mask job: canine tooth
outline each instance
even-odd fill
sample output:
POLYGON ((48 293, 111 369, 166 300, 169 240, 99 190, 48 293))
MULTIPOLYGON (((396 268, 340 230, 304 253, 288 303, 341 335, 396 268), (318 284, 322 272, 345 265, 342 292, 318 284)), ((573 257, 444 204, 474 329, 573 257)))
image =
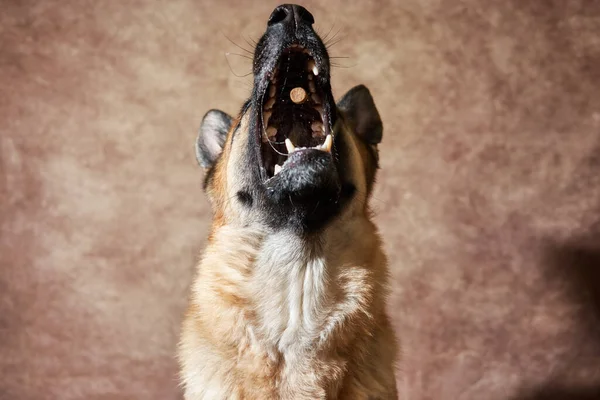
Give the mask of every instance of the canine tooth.
POLYGON ((311 93, 315 93, 316 89, 314 81, 310 80, 308 82, 309 89, 311 93))
POLYGON ((318 69, 316 74, 314 72, 316 69, 316 65, 314 60, 310 59, 307 63, 307 69, 309 72, 313 72, 314 75, 319 75, 318 74, 318 69))
POLYGON ((316 65, 313 65, 312 70, 313 73, 316 77, 319 73, 319 72, 316 65))
POLYGON ((276 92, 276 86, 272 84, 271 86, 270 84, 269 91, 269 97, 271 98, 275 96, 276 92))
POLYGON ((267 136, 270 138, 275 137, 277 133, 277 129, 274 127, 271 126, 266 129, 267 136))
POLYGON ((333 141, 331 134, 328 134, 326 138, 324 143, 321 145, 321 149, 327 152, 331 152, 331 149, 333 141))
POLYGON ((285 140, 285 144, 289 155, 290 154, 293 153, 296 149, 295 147, 289 138, 286 138, 285 140))
POLYGON ((276 164, 274 168, 274 175, 277 175, 282 169, 282 167, 278 164, 276 164))
POLYGON ((266 109, 267 110, 272 108, 275 103, 275 99, 274 97, 270 97, 265 104, 264 109, 266 109))

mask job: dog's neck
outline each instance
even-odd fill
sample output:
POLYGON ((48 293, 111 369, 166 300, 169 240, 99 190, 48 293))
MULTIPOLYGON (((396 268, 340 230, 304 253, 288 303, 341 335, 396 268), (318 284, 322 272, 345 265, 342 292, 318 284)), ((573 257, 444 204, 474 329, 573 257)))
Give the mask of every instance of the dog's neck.
POLYGON ((222 273, 233 279, 246 298, 254 316, 248 324, 247 330, 252 337, 270 352, 277 352, 290 358, 327 341, 332 331, 355 312, 369 313, 369 310, 361 309, 361 296, 370 297, 379 289, 364 284, 366 275, 371 273, 370 263, 385 262, 373 224, 365 218, 346 222, 342 225, 332 226, 317 237, 308 239, 288 231, 271 232, 257 227, 222 227, 214 233, 211 246, 215 252, 226 251, 228 255, 222 273))
POLYGON ((324 324, 324 311, 331 302, 332 283, 330 277, 338 266, 328 257, 325 249, 326 245, 319 240, 313 240, 302 238, 290 232, 266 235, 254 264, 255 274, 250 286, 255 299, 262 333, 267 342, 276 344, 279 351, 283 353, 294 346, 303 346, 303 341, 312 340, 324 324))

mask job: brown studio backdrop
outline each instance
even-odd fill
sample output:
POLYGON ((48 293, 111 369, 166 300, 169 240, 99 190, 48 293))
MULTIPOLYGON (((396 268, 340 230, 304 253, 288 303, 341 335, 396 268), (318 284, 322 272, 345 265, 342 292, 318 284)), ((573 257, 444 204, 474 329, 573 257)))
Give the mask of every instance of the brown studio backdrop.
MULTIPOLYGON (((600 380, 600 3, 592 1, 334 1, 301 1, 315 16, 319 31, 341 40, 330 49, 338 66, 333 71, 334 95, 339 96, 355 84, 365 83, 372 91, 385 124, 378 186, 372 201, 391 262, 394 286, 389 308, 403 346, 399 387, 402 399, 596 399, 600 380)), ((203 112, 215 106, 234 114, 250 91, 249 65, 249 60, 225 52, 245 54, 224 36, 247 48, 245 38, 257 40, 276 2, 217 1, 1 1, 0 24, 0 380, 0 399, 179 399, 174 352, 193 267, 207 235, 211 213, 201 189, 202 174, 194 159, 193 142, 203 112)))

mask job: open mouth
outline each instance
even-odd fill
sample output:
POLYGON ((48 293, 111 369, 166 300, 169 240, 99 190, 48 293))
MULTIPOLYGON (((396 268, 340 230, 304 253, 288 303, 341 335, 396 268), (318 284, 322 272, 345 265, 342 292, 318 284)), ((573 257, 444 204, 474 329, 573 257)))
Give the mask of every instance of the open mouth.
POLYGON ((268 179, 272 178, 284 170, 293 168, 295 156, 308 151, 320 151, 331 153, 333 142, 327 110, 324 106, 325 92, 319 85, 319 72, 317 64, 309 51, 299 44, 293 44, 282 52, 278 62, 271 74, 269 82, 263 95, 261 153, 263 165, 268 179))

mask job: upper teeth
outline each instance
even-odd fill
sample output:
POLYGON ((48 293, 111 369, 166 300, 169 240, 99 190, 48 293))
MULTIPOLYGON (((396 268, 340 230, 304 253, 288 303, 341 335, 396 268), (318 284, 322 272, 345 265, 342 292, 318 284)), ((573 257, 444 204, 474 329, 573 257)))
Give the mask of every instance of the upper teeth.
POLYGON ((275 127, 269 126, 266 130, 267 136, 270 138, 274 137, 277 133, 277 129, 275 127))
MULTIPOLYGON (((277 97, 278 89, 278 77, 279 69, 276 67, 270 76, 270 82, 267 92, 268 96, 263 106, 263 118, 262 122, 265 129, 262 139, 265 143, 275 142, 279 145, 281 143, 276 141, 277 135, 277 128, 270 124, 277 125, 277 122, 273 122, 271 117, 275 116, 276 121, 280 121, 285 116, 281 114, 281 107, 286 107, 290 99, 294 104, 302 104, 306 103, 319 113, 320 119, 311 122, 310 127, 312 135, 308 132, 309 136, 315 139, 325 137, 325 131, 324 124, 326 121, 321 97, 317 92, 317 84, 315 76, 318 76, 319 70, 314 59, 308 56, 308 61, 306 65, 306 82, 293 88, 289 92, 289 100, 282 96, 277 97)), ((286 138, 284 143, 289 155, 302 150, 313 149, 331 153, 333 142, 333 135, 327 134, 322 144, 312 147, 296 147, 292 142, 290 138, 286 138)), ((284 165, 275 164, 274 169, 274 175, 279 174, 285 167, 285 162, 284 165)), ((283 86, 281 86, 281 94, 286 93, 288 89, 284 80, 283 86)), ((271 143, 271 145, 275 151, 280 152, 280 148, 278 151, 271 143)), ((307 50, 303 49, 303 53, 310 54, 307 50)), ((299 107, 297 110, 303 111, 299 107)))
POLYGON ((275 103, 275 101, 276 101, 274 97, 270 97, 267 101, 264 106, 264 109, 267 110, 271 109, 275 103))
POLYGON ((307 66, 308 71, 312 71, 312 72, 316 77, 319 73, 318 69, 315 62, 315 61, 311 59, 308 63, 307 66))

